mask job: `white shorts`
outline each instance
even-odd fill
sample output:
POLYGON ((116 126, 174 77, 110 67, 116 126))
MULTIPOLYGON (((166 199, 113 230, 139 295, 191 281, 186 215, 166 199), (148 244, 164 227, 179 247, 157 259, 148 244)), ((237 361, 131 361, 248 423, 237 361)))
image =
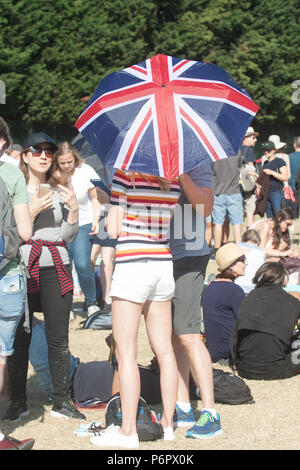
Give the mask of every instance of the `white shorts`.
POLYGON ((174 295, 175 285, 173 274, 173 261, 163 261, 143 260, 126 263, 116 263, 111 286, 110 297, 116 297, 138 303, 144 303, 147 301, 166 301, 172 299, 174 295))

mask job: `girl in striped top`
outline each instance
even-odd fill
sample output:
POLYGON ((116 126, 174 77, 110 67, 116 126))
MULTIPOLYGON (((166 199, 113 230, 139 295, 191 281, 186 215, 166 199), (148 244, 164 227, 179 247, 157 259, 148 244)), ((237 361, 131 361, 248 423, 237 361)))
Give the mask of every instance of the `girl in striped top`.
POLYGON ((170 181, 153 176, 139 173, 132 173, 116 170, 112 183, 111 204, 107 219, 107 231, 112 238, 118 238, 116 249, 116 264, 111 287, 112 307, 112 327, 118 365, 119 386, 122 406, 122 428, 115 427, 104 435, 92 438, 93 444, 105 446, 138 447, 139 443, 136 428, 136 417, 138 401, 140 393, 140 380, 137 362, 137 341, 139 324, 143 312, 150 345, 157 358, 160 369, 160 379, 163 408, 161 423, 164 430, 164 439, 173 441, 173 417, 176 403, 177 385, 177 366, 171 342, 172 323, 171 314, 171 302, 174 292, 174 284, 172 259, 167 239, 168 228, 180 194, 180 186, 177 180, 170 181))
POLYGON ((116 263, 136 261, 139 260, 171 260, 171 253, 168 244, 167 235, 171 219, 180 194, 180 189, 178 181, 173 181, 169 183, 161 179, 160 182, 155 176, 128 173, 118 170, 115 174, 112 187, 111 196, 111 204, 124 207, 125 211, 122 226, 122 230, 118 238, 116 249, 116 263))

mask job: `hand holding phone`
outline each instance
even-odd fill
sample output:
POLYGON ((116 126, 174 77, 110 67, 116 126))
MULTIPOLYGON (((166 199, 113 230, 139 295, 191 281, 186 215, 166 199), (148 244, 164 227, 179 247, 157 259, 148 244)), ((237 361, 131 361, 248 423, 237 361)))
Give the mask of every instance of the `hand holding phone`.
POLYGON ((48 184, 40 184, 39 187, 38 197, 40 198, 49 193, 50 191, 51 193, 51 186, 48 184))

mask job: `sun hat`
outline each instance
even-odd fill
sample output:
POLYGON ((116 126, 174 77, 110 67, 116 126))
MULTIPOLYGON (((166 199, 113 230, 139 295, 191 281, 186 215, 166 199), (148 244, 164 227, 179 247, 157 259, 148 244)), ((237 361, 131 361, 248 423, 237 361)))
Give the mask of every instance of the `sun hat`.
POLYGON ((230 242, 222 246, 222 247, 217 250, 215 258, 218 266, 218 270, 221 272, 223 271, 233 264, 237 259, 246 254, 247 250, 244 250, 234 243, 230 242))
POLYGON ((281 142, 280 140, 280 136, 276 135, 271 135, 270 137, 269 135, 268 141, 272 141, 275 145, 275 148, 278 152, 278 150, 282 150, 287 144, 285 142, 281 142))
POLYGON ((45 133, 44 132, 41 132, 37 133, 33 133, 29 135, 25 142, 24 147, 24 148, 33 147, 42 143, 50 143, 57 151, 57 146, 54 140, 45 133))
POLYGON ((276 150, 276 148, 274 142, 270 141, 263 143, 262 146, 263 150, 269 150, 267 151, 276 150))
POLYGON ((254 131, 253 127, 248 127, 247 131, 246 132, 245 137, 248 137, 252 135, 258 136, 259 134, 259 133, 254 131))

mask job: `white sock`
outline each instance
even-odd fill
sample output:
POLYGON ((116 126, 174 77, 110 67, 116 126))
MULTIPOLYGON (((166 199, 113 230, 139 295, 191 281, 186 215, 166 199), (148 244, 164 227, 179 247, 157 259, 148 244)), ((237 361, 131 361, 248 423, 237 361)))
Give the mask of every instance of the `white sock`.
POLYGON ((217 413, 215 409, 207 408, 205 408, 201 411, 206 411, 210 412, 215 419, 217 419, 217 413))
POLYGON ((0 441, 2 441, 5 437, 5 435, 0 432, 0 441))
POLYGON ((170 427, 163 428, 164 436, 164 440, 170 441, 174 440, 174 434, 173 427, 170 426, 170 427))
POLYGON ((191 406, 190 402, 185 402, 177 401, 177 403, 176 403, 179 408, 186 413, 190 411, 191 407, 191 406))

